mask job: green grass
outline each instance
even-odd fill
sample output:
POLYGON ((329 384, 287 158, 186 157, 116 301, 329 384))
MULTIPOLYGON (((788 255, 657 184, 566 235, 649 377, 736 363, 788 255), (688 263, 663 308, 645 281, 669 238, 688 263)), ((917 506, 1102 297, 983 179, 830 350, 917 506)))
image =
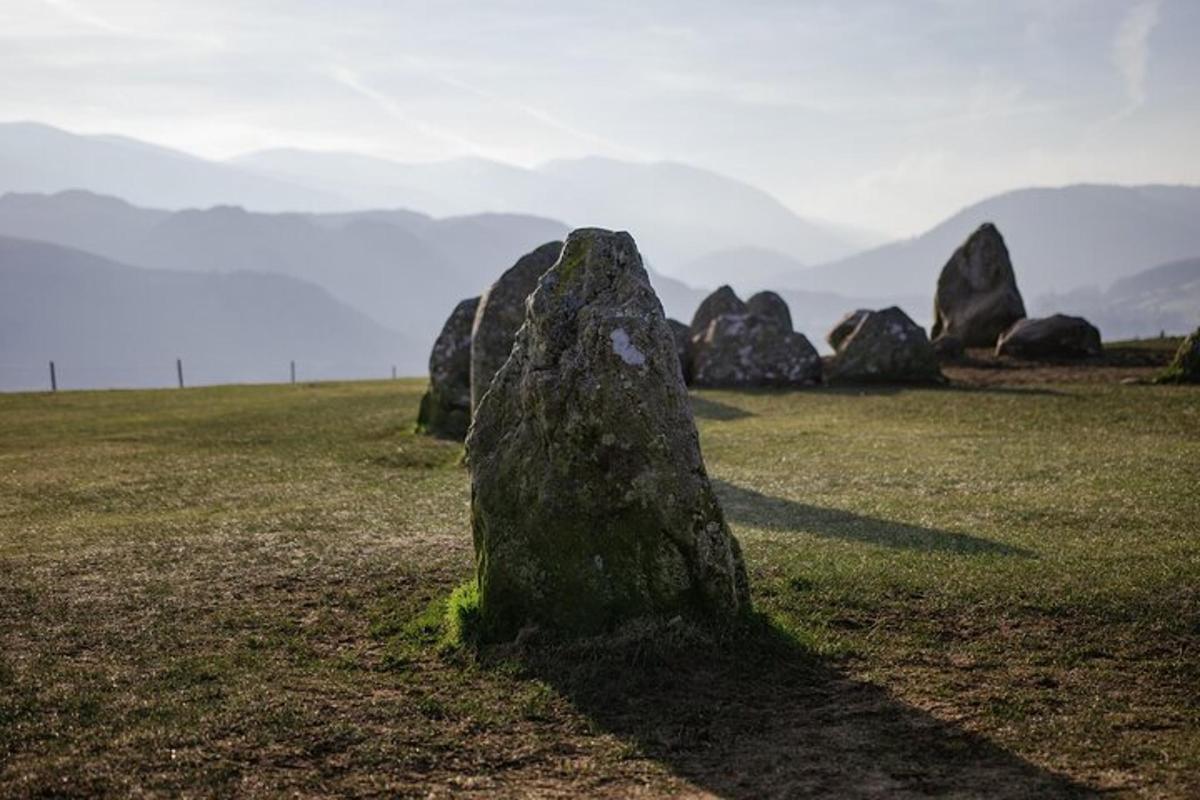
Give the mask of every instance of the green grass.
POLYGON ((533 640, 480 653, 454 644, 470 626, 471 553, 467 479, 457 445, 412 434, 422 384, 400 382, 0 396, 0 796, 284 794, 650 795, 909 794, 1068 795, 1102 789, 1140 796, 1196 796, 1200 782, 1200 388, 1081 384, 985 390, 701 392, 694 399, 706 463, 746 555, 759 619, 745 630, 718 635, 672 621, 646 620, 605 638, 565 644, 533 640))

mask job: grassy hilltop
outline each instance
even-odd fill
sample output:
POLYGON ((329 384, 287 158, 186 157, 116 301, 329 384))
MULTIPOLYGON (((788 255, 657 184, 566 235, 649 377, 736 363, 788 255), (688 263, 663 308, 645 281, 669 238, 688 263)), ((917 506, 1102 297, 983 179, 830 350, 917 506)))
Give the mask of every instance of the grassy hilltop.
POLYGON ((1197 796, 1200 783, 1200 390, 1185 387, 1061 384, 964 389, 694 393, 707 466, 745 551, 760 623, 717 641, 683 623, 636 626, 610 639, 556 646, 538 641, 481 656, 441 645, 444 600, 473 570, 462 447, 412 434, 422 382, 389 382, 0 396, 0 796, 339 793, 466 795, 759 796, 772 794, 1070 796, 1105 788, 1136 796, 1197 796))

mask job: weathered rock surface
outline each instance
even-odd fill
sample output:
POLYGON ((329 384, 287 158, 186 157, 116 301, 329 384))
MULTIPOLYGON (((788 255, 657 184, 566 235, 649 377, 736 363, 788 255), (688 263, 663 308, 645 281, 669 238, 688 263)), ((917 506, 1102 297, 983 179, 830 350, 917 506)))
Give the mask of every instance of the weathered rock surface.
POLYGON ((563 242, 553 241, 542 245, 523 256, 496 281, 481 297, 474 323, 470 361, 470 389, 471 409, 475 408, 488 388, 493 377, 509 356, 515 335, 525 317, 525 301, 537 285, 538 278, 556 262, 563 246, 563 242))
POLYGON ((698 386, 717 387, 790 386, 812 385, 821 382, 822 364, 818 353, 805 336, 784 327, 777 318, 748 313, 721 315, 712 320, 706 332, 693 340, 693 383, 698 386))
POLYGON ((965 347, 962 341, 958 336, 951 334, 946 334, 932 341, 932 346, 939 360, 943 362, 948 362, 960 360, 965 357, 965 347))
POLYGON ((938 280, 934 303, 934 321, 931 333, 934 340, 946 335, 956 335, 966 347, 993 347, 1000 335, 1026 314, 1022 298, 1017 288, 1015 276, 1007 248, 1001 235, 994 225, 985 222, 955 252, 943 268, 938 280))
POLYGON ((841 347, 830 362, 827 371, 827 380, 832 383, 920 382, 929 383, 945 382, 935 353, 924 330, 918 326, 898 307, 868 312, 854 329, 841 343, 841 347))
POLYGON ((1183 340, 1172 362, 1156 382, 1162 383, 1200 383, 1200 327, 1183 340))
POLYGON ((557 264, 539 280, 510 356, 477 408, 467 444, 472 490, 471 506, 483 637, 495 640, 511 637, 529 623, 573 634, 600 631, 628 618, 649 613, 692 613, 712 618, 729 618, 748 607, 748 587, 741 555, 705 472, 689 398, 681 378, 674 340, 632 238, 627 234, 584 228, 570 234, 557 264))
POLYGON ((842 343, 855 329, 868 314, 872 313, 870 309, 857 309, 846 314, 826 335, 826 340, 835 351, 839 350, 842 343))
POLYGON ((778 294, 772 291, 762 291, 750 297, 746 302, 746 309, 749 313, 774 320, 786 331, 794 330, 789 308, 785 300, 778 294))
POLYGON ((689 327, 693 337, 704 335, 713 319, 723 314, 737 314, 746 312, 746 306, 729 285, 723 285, 713 292, 702 301, 694 315, 689 327))
POLYGON ((1101 355, 1103 351, 1099 330, 1084 318, 1057 314, 1049 317, 1019 320, 1002 334, 996 346, 996 354, 1030 359, 1049 358, 1075 359, 1101 355))
POLYGON ((673 335, 676 349, 679 358, 681 369, 685 384, 690 385, 692 381, 692 343, 690 329, 687 325, 669 317, 666 321, 673 335))
POLYGON ((460 302, 449 316, 432 349, 429 361, 430 385, 420 403, 417 425, 417 431, 441 437, 463 440, 470 422, 470 379, 471 333, 479 298, 475 297, 460 302))

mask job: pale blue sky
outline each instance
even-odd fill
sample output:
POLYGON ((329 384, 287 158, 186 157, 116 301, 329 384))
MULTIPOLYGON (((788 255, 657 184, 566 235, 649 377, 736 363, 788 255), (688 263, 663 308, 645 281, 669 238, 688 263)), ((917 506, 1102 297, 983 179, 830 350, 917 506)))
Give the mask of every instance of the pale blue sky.
POLYGON ((898 234, 917 233, 963 205, 1008 188, 1087 181, 1200 183, 1200 3, 1195 0, 845 0, 825 2, 533 2, 411 2, 380 0, 5 0, 0 3, 0 120, 33 119, 79 131, 123 133, 218 158, 275 145, 352 150, 410 161, 474 155, 528 165, 552 158, 596 154, 632 159, 671 159, 706 167, 763 186, 801 213, 898 234))

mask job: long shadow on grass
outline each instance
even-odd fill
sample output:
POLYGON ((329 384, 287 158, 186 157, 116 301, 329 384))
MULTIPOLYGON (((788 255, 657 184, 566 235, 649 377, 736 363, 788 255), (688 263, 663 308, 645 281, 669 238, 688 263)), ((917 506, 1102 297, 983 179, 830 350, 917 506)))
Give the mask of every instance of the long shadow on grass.
POLYGON ((1012 798, 1088 796, 1091 790, 1040 768, 980 737, 906 704, 879 687, 852 678, 760 619, 741 632, 715 639, 685 624, 651 626, 580 644, 535 650, 522 658, 528 672, 554 686, 599 727, 632 744, 639 755, 659 761, 698 788, 727 798, 977 796, 1012 798))
POLYGON ((1032 551, 965 534, 886 520, 837 509, 818 507, 768 495, 714 478, 712 482, 729 520, 772 530, 796 533, 808 533, 822 537, 869 543, 900 549, 950 552, 970 554, 989 553, 1032 558, 1032 551))
POLYGON ((705 419, 720 421, 729 421, 754 416, 751 412, 722 402, 692 394, 690 398, 694 416, 705 419))

